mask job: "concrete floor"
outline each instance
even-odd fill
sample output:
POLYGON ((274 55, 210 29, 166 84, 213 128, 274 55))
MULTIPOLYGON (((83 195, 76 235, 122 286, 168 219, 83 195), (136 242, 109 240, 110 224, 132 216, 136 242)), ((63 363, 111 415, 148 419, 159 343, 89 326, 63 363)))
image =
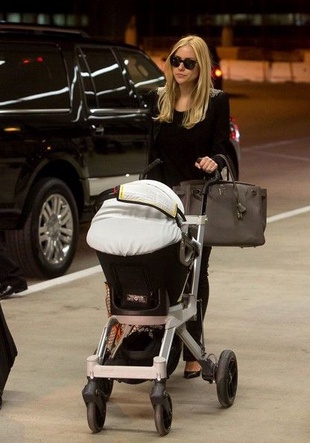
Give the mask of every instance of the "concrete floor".
POLYGON ((166 385, 173 402, 172 429, 166 437, 159 437, 156 431, 149 394, 152 384, 148 382, 137 385, 115 383, 111 398, 107 405, 107 415, 104 430, 98 434, 92 434, 86 421, 86 410, 81 394, 86 378, 86 359, 96 347, 106 318, 103 283, 104 277, 97 267, 93 274, 39 290, 40 286, 35 286, 25 293, 3 301, 2 306, 19 351, 3 396, 3 407, 0 413, 0 441, 4 443, 65 442, 88 443, 107 441, 120 443, 154 441, 163 438, 168 442, 188 442, 243 443, 292 442, 305 443, 310 441, 310 383, 309 268, 310 237, 302 234, 309 225, 309 212, 266 225, 266 245, 255 249, 213 248, 210 274, 211 296, 204 330, 208 341, 207 351, 219 355, 224 348, 236 351, 239 368, 239 383, 236 401, 231 408, 223 409, 218 402, 215 385, 210 385, 201 379, 184 380, 182 361, 166 385), (298 262, 290 260, 297 253, 299 257, 298 262))
POLYGON ((240 83, 227 85, 232 97, 232 111, 240 123, 244 147, 242 157, 242 180, 267 186, 269 222, 266 231, 266 245, 255 249, 214 248, 210 262, 210 278, 211 294, 205 325, 205 334, 208 342, 207 351, 219 356, 222 350, 231 349, 236 352, 239 368, 239 384, 235 403, 231 408, 223 409, 218 402, 215 385, 210 385, 201 379, 184 380, 182 360, 166 386, 173 402, 173 417, 171 433, 160 438, 156 431, 149 393, 152 386, 150 382, 134 385, 116 383, 108 405, 104 431, 92 435, 86 420, 86 410, 81 393, 86 381, 86 359, 95 349, 107 317, 104 299, 104 277, 98 267, 86 270, 96 264, 95 257, 84 254, 76 261, 79 267, 70 271, 85 269, 84 273, 74 273, 58 280, 31 285, 28 291, 0 302, 15 340, 19 353, 5 389, 0 417, 0 443, 89 443, 100 442, 127 443, 163 441, 177 443, 185 441, 189 443, 310 443, 310 346, 309 261, 310 257, 309 156, 309 85, 287 85, 274 88, 263 84, 258 87, 240 83), (295 213, 285 212, 297 209, 295 213))

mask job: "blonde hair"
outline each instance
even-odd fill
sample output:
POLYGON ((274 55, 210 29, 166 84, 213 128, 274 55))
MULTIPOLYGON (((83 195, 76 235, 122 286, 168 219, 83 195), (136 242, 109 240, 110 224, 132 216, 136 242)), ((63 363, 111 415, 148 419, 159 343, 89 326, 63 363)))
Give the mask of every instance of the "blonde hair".
POLYGON ((210 90, 212 86, 211 75, 211 60, 208 46, 202 38, 194 35, 190 35, 180 39, 173 47, 165 63, 164 70, 166 81, 166 85, 158 91, 159 96, 158 103, 159 113, 156 119, 161 122, 172 122, 175 102, 178 97, 179 91, 179 86, 174 78, 172 67, 170 63, 170 57, 180 48, 184 46, 190 46, 193 50, 198 64, 199 74, 196 85, 192 92, 191 107, 184 114, 182 125, 186 128, 191 128, 205 118, 208 107, 210 90))

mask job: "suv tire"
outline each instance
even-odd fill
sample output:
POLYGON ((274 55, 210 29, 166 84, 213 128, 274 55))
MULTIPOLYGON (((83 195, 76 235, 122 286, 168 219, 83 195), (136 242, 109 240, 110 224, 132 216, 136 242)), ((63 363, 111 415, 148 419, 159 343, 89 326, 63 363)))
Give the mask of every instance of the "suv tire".
POLYGON ((5 236, 8 248, 12 256, 20 265, 22 269, 27 276, 34 276, 44 278, 54 278, 63 275, 72 263, 78 241, 79 221, 78 212, 75 200, 72 193, 66 184, 62 180, 47 177, 36 182, 29 194, 26 204, 26 220, 23 229, 10 231, 6 231, 5 236))

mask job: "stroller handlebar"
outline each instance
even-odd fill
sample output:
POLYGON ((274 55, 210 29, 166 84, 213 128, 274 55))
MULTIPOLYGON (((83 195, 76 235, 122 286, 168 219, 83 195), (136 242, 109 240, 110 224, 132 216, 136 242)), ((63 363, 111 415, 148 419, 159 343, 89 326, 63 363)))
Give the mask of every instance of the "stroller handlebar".
POLYGON ((157 158, 154 161, 148 165, 140 174, 139 176, 139 180, 141 180, 145 179, 148 173, 156 167, 163 163, 161 159, 157 158))

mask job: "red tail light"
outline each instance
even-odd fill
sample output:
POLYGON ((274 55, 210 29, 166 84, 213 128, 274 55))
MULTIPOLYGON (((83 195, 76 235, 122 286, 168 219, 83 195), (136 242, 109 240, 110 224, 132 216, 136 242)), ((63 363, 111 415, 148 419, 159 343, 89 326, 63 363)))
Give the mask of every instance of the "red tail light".
POLYGON ((238 142, 240 141, 240 134, 238 126, 234 118, 231 117, 230 120, 230 138, 235 141, 238 142))
POLYGON ((217 67, 213 69, 212 76, 214 78, 218 78, 222 77, 222 70, 218 67, 217 67))

